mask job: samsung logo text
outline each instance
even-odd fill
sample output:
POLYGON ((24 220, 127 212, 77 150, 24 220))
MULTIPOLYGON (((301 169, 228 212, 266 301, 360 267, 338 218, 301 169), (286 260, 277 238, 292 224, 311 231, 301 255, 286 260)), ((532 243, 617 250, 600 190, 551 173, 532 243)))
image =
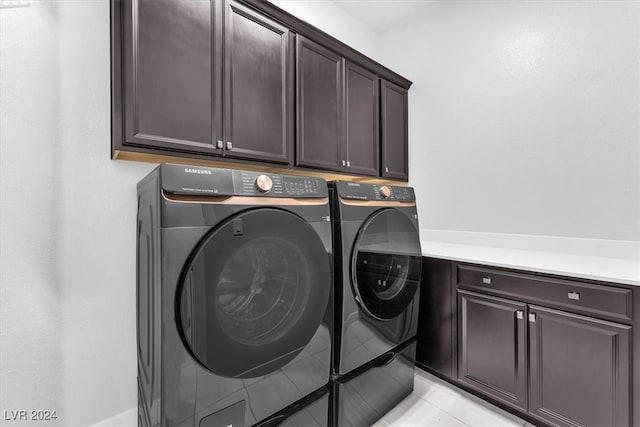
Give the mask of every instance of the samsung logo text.
POLYGON ((185 168, 184 171, 185 173, 196 174, 203 174, 210 175, 213 173, 209 170, 206 170, 190 168, 185 168))

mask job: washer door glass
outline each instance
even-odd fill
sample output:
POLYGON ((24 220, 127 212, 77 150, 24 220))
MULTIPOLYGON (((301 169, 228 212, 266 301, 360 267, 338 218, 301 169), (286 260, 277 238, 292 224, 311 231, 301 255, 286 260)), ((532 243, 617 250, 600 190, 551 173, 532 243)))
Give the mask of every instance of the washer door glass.
POLYGON ((328 304, 331 284, 329 257, 321 239, 308 223, 292 213, 272 208, 262 208, 241 213, 225 221, 205 237, 185 269, 179 294, 177 310, 182 338, 195 358, 208 369, 218 374, 230 377, 247 378, 265 375, 283 366, 295 357, 311 339, 321 323, 328 304))
POLYGON ((354 290, 362 309, 376 319, 383 320, 394 318, 406 310, 412 302, 420 283, 422 259, 418 231, 410 219, 400 211, 391 208, 378 211, 369 217, 362 227, 355 242, 352 259, 352 279, 354 290))

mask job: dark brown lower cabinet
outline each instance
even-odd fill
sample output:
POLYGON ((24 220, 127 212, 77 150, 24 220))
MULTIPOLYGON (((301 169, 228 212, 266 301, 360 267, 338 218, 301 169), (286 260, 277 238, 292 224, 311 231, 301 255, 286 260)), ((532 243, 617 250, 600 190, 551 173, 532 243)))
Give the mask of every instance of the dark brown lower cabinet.
POLYGON ((526 357, 526 339, 525 304, 466 291, 458 290, 458 380, 507 404, 525 410, 527 406, 526 357))
POLYGON ((529 345, 530 383, 529 412, 553 424, 563 426, 630 426, 630 345, 631 327, 615 323, 536 306, 529 306, 529 345))
POLYGON ((468 386, 507 404, 541 419, 552 425, 572 427, 581 426, 630 426, 631 326, 616 323, 458 289, 458 380, 468 386))
POLYGON ((447 260, 431 258, 423 258, 420 297, 419 321, 417 334, 419 338, 416 353, 417 366, 434 371, 441 375, 450 378, 454 377, 456 359, 455 355, 456 323, 455 313, 456 297, 455 289, 451 285, 452 263, 447 260))
POLYGON ((431 258, 424 258, 423 265, 416 365, 505 407, 537 424, 568 427, 587 426, 601 427, 640 426, 640 327, 633 317, 640 312, 640 289, 612 283, 541 274, 510 269, 431 258))

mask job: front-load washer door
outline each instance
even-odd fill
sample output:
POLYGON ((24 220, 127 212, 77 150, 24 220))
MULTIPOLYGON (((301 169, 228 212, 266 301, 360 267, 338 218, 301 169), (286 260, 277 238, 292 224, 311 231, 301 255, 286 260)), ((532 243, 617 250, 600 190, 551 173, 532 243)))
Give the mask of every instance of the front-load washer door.
POLYGON ((176 313, 183 341, 197 360, 206 368, 219 375, 238 378, 251 378, 265 375, 284 366, 303 350, 320 326, 329 301, 331 282, 329 257, 322 241, 311 225, 293 213, 273 208, 261 208, 242 212, 226 220, 208 234, 195 250, 182 275, 182 284, 178 289, 176 313))
POLYGON ((420 282, 422 256, 418 231, 410 219, 404 213, 392 208, 375 211, 363 224, 356 239, 352 255, 351 265, 353 290, 362 309, 369 315, 379 320, 388 320, 400 315, 412 303, 420 282))

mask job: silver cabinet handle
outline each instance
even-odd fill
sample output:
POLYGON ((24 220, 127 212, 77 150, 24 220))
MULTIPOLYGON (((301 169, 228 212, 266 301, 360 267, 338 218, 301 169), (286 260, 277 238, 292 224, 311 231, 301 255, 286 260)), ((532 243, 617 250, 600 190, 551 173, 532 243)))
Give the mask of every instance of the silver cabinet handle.
POLYGON ((530 323, 535 323, 536 321, 536 315, 535 313, 531 313, 528 315, 528 319, 530 323))
POLYGON ((387 167, 385 167, 385 172, 389 172, 389 168, 387 167))
POLYGON ((222 140, 218 140, 217 143, 216 148, 221 149, 224 147, 224 144, 222 140))
POLYGON ((523 310, 517 310, 516 313, 516 318, 520 320, 522 320, 524 318, 524 314, 523 310))
POLYGON ((568 298, 572 300, 580 300, 580 293, 573 291, 572 292, 568 292, 568 298))
POLYGON ((233 147, 233 145, 231 141, 228 141, 226 144, 226 148, 227 150, 231 150, 233 147))
POLYGON ((485 284, 490 284, 492 283, 492 279, 489 277, 483 277, 482 279, 482 283, 485 284))
POLYGON ((346 165, 346 161, 344 160, 343 159, 341 163, 344 168, 346 165))
POLYGON ((350 167, 350 161, 346 161, 346 166, 349 167, 350 167))

